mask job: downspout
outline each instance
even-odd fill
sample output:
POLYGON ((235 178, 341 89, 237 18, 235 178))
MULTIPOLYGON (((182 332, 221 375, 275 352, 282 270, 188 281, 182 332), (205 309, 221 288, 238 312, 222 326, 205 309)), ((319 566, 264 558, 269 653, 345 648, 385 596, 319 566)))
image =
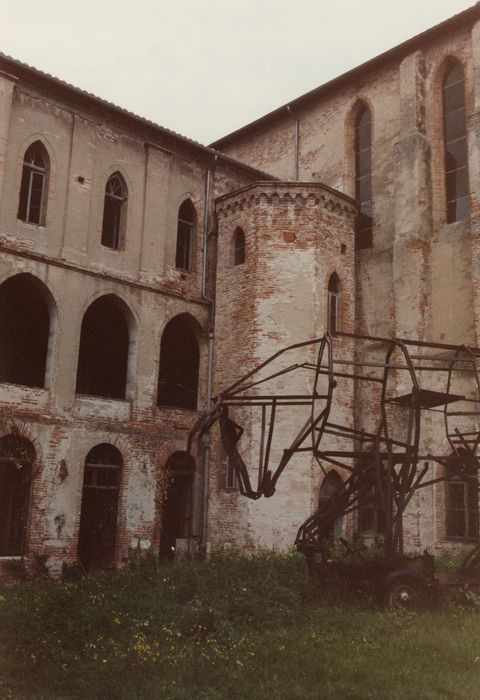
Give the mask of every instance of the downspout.
MULTIPOLYGON (((202 283, 201 297, 210 303, 209 312, 207 372, 206 406, 207 410, 210 408, 212 396, 213 370, 214 332, 215 300, 207 294, 207 247, 209 236, 208 226, 209 224, 209 209, 212 173, 215 169, 215 165, 218 157, 216 154, 214 158, 213 168, 209 167, 206 172, 205 182, 204 205, 203 238, 202 283)), ((209 484, 211 440, 209 431, 204 437, 204 472, 202 536, 201 541, 206 554, 207 553, 208 537, 209 484)))
POLYGON ((292 111, 290 105, 287 105, 287 111, 295 123, 294 140, 294 180, 298 182, 299 176, 299 133, 300 129, 299 120, 298 116, 295 116, 292 111))

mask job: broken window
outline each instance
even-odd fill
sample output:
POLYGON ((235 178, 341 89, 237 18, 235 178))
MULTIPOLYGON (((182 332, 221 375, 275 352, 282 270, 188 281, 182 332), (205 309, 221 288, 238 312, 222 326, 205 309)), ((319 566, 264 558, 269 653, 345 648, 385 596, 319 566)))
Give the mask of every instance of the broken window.
POLYGON ((120 485, 121 471, 123 464, 122 456, 118 449, 112 445, 104 443, 96 446, 88 453, 85 463, 78 547, 78 558, 86 571, 96 568, 106 568, 113 563, 116 539, 118 498, 120 485))
POLYGON ((23 556, 25 548, 25 538, 29 507, 32 467, 35 460, 35 451, 32 444, 20 435, 9 434, 0 439, 0 556, 23 556))
POLYGON ((23 221, 44 226, 45 224, 46 205, 48 192, 49 158, 46 149, 39 140, 30 145, 25 153, 23 165, 19 199, 18 218, 23 221))
POLYGON ((340 282, 336 273, 333 273, 330 277, 328 287, 328 330, 332 333, 336 333, 339 329, 340 294, 340 282))
POLYGON ((126 391, 130 336, 127 318, 128 311, 122 301, 113 295, 106 295, 93 302, 87 310, 82 321, 76 385, 76 393, 108 398, 125 399, 126 391))
POLYGON ((120 173, 116 172, 110 176, 105 189, 101 244, 114 250, 118 250, 122 246, 126 218, 127 198, 127 188, 125 182, 120 173))
POLYGON ((188 199, 183 202, 179 209, 178 216, 175 266, 180 269, 187 271, 192 270, 192 255, 195 221, 195 210, 191 201, 188 199))
POLYGON ((197 409, 197 403, 199 368, 199 348, 193 319, 186 314, 182 314, 170 320, 163 332, 161 342, 157 404, 162 405, 190 409, 197 409))
POLYGON ((192 502, 193 480, 195 468, 195 463, 191 455, 185 452, 176 452, 170 456, 166 464, 166 468, 169 481, 165 496, 162 517, 160 552, 161 558, 173 558, 176 548, 178 539, 185 539, 191 537, 192 502))
POLYGON ((359 203, 359 213, 356 220, 355 231, 355 239, 356 249, 372 248, 372 141, 371 114, 369 108, 363 103, 357 113, 355 121, 355 136, 354 140, 355 162, 355 196, 359 203))
POLYGON ((469 214, 469 187, 465 97, 465 84, 463 70, 458 63, 452 62, 446 72, 443 83, 444 135, 446 190, 447 223, 453 222, 468 218, 469 214))
POLYGON ((471 538, 477 538, 479 533, 479 527, 478 480, 476 476, 463 479, 463 480, 458 477, 452 477, 446 483, 446 533, 448 537, 471 538))
POLYGON ((49 305, 50 295, 41 282, 29 274, 23 273, 9 278, 0 287, 0 381, 41 388, 45 387, 45 381, 51 322, 49 305))
POLYGON ((246 245, 245 240, 245 234, 243 230, 238 227, 234 234, 234 265, 239 265, 245 263, 245 249, 246 245))

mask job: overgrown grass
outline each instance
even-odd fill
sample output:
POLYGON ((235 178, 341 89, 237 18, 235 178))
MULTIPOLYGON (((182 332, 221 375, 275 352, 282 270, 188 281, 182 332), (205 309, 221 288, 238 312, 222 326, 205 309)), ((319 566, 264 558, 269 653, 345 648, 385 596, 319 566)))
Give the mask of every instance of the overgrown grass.
POLYGON ((471 608, 447 605, 438 610, 418 613, 386 613, 369 600, 336 588, 323 587, 307 577, 302 558, 269 556, 257 558, 219 557, 207 563, 186 562, 160 567, 153 561, 142 561, 136 569, 86 578, 78 582, 45 581, 25 583, 17 587, 0 587, 0 697, 23 698, 153 699, 157 700, 201 698, 236 699, 397 699, 478 698, 480 690, 480 616, 475 605, 471 608))

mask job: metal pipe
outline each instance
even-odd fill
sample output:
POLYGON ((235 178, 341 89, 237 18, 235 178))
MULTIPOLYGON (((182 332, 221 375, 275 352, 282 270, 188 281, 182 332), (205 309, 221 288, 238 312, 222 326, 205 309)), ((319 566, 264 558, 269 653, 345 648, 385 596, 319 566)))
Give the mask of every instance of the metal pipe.
POLYGON ((295 128, 294 159, 294 180, 298 182, 299 176, 299 118, 294 115, 291 109, 290 105, 287 105, 287 110, 289 114, 295 123, 295 128))
MULTIPOLYGON (((216 154, 214 158, 213 168, 209 167, 206 172, 205 182, 204 203, 203 232, 202 286, 201 294, 203 299, 210 302, 209 315, 208 341, 207 354, 207 374, 206 407, 209 411, 212 400, 213 363, 214 341, 214 335, 213 330, 214 326, 215 304, 214 298, 210 297, 207 292, 207 247, 209 235, 208 229, 209 225, 209 207, 211 186, 212 170, 214 173, 216 161, 218 157, 216 154)), ((203 504, 202 543, 206 553, 208 541, 208 518, 209 500, 210 444, 211 440, 208 432, 205 437, 204 456, 203 504)))

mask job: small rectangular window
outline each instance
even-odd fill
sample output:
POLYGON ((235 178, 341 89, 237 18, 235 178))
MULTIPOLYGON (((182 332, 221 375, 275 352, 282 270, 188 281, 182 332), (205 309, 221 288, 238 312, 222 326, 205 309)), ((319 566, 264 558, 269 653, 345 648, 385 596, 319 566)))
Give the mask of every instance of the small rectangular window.
POLYGON ((479 512, 478 505, 478 482, 476 478, 470 478, 466 480, 461 480, 458 478, 453 478, 446 482, 446 533, 448 537, 470 538, 474 538, 478 537, 478 516, 479 512))

